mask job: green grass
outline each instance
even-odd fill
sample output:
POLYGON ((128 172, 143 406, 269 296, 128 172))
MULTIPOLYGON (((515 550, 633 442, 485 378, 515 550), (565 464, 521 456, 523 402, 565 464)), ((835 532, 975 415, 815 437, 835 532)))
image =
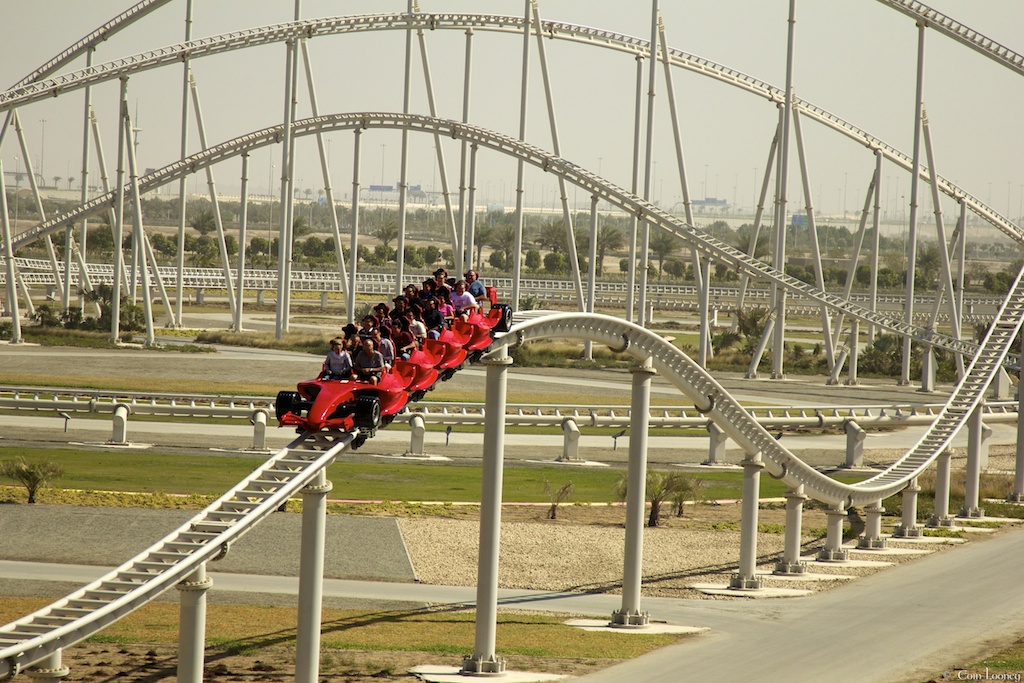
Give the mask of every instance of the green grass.
MULTIPOLYGON (((400 650, 445 655, 467 654, 473 651, 475 630, 475 613, 467 611, 367 611, 324 609, 321 646, 326 649, 387 651, 400 650)), ((590 632, 564 625, 562 616, 513 613, 503 613, 497 617, 497 641, 503 655, 622 660, 635 657, 679 640, 680 636, 651 634, 590 632)), ((233 653, 254 655, 266 648, 294 642, 297 613, 296 608, 240 605, 211 604, 208 608, 207 621, 208 645, 233 653)), ((91 641, 116 644, 131 643, 174 646, 178 638, 178 605, 166 603, 151 603, 112 625, 91 641)), ((40 598, 9 598, 0 603, 0 618, 4 623, 46 605, 48 601, 40 598)))
MULTIPOLYGON (((25 450, 21 448, 0 448, 0 461, 22 457, 29 461, 50 460, 64 467, 65 475, 52 484, 52 488, 88 490, 220 496, 257 467, 261 459, 228 455, 166 455, 149 451, 45 449, 25 450)), ((474 465, 445 465, 406 463, 369 463, 339 461, 328 469, 328 478, 334 483, 331 499, 354 500, 467 502, 480 501, 481 469, 474 465)), ((615 501, 614 489, 622 471, 610 468, 519 467, 511 466, 504 469, 503 498, 506 502, 550 502, 543 490, 546 479, 554 489, 569 481, 573 482, 576 490, 570 502, 603 503, 615 501)), ((697 475, 706 482, 705 499, 740 498, 742 473, 708 472, 697 475)), ((761 477, 761 497, 778 497, 786 492, 786 484, 768 477, 761 477)), ((44 487, 40 500, 47 501, 47 491, 44 487)))

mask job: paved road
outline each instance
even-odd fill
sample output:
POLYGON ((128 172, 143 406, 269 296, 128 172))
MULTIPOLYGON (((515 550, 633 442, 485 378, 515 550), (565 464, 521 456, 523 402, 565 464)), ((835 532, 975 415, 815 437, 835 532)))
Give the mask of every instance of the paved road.
MULTIPOLYGON (((838 683, 890 683, 941 680, 942 674, 975 661, 979 655, 1024 636, 1024 582, 1019 580, 1024 554, 1024 530, 1014 528, 983 542, 967 544, 806 598, 739 601, 644 599, 642 605, 656 621, 709 628, 711 632, 580 679, 589 683, 708 681, 828 681, 838 683)), ((474 588, 327 579, 324 588, 324 598, 443 605, 473 605, 476 596, 474 588)), ((621 605, 619 596, 501 590, 498 597, 503 607, 571 613, 606 617, 621 605)), ((0 561, 0 578, 85 582, 102 574, 101 568, 0 561)), ((296 578, 213 573, 214 591, 255 592, 288 600, 298 592, 296 578)))

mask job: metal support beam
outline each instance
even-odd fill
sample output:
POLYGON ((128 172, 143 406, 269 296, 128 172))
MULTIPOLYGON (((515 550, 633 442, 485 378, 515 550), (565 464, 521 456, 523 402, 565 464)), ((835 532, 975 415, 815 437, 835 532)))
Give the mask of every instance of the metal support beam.
POLYGON ((622 627, 643 627, 649 623, 649 613, 640 609, 642 580, 643 534, 645 516, 648 434, 650 415, 650 389, 654 371, 649 358, 632 367, 631 422, 629 440, 629 458, 627 470, 627 486, 624 570, 621 608, 612 614, 611 625, 622 627))
POLYGON ((984 403, 980 403, 972 412, 968 419, 968 435, 967 458, 965 477, 965 490, 963 506, 959 512, 957 517, 975 518, 984 516, 984 510, 979 507, 980 499, 980 477, 982 466, 983 447, 982 449, 984 426, 982 421, 984 403))
POLYGON ((785 495, 786 503, 785 537, 783 558, 776 565, 773 573, 779 575, 801 575, 807 572, 807 564, 801 558, 802 524, 802 510, 804 501, 808 498, 804 492, 804 488, 802 484, 789 489, 785 495))
POLYGON ((505 672, 506 660, 495 653, 502 488, 503 483, 504 441, 508 367, 514 362, 507 354, 507 348, 503 346, 482 361, 486 368, 485 407, 480 532, 476 600, 477 615, 473 656, 463 659, 462 674, 499 674, 505 672))
MULTIPOLYGON (((917 73, 913 141, 913 155, 911 175, 911 193, 907 248, 906 288, 904 318, 908 324, 913 324, 915 284, 914 274, 916 269, 918 192, 921 161, 921 137, 923 106, 923 88, 925 56, 925 35, 926 25, 922 22, 918 22, 918 33, 917 73)), ((910 385, 911 337, 905 336, 903 342, 900 385, 910 385)))
POLYGON ((740 534, 740 554, 738 572, 730 577, 729 589, 737 590, 756 590, 762 588, 762 579, 756 574, 757 544, 760 474, 765 465, 759 452, 748 455, 741 463, 743 467, 741 527, 740 534))
POLYGON ((325 470, 320 470, 313 482, 302 489, 302 516, 297 630, 296 637, 296 683, 317 683, 319 679, 320 638, 326 530, 327 495, 334 486, 327 480, 325 470))
POLYGON ((206 564, 202 563, 186 580, 176 585, 180 594, 177 680, 181 683, 202 683, 204 670, 207 592, 214 582, 206 574, 206 564))
POLYGON ((885 510, 882 505, 882 501, 878 500, 865 508, 866 519, 865 530, 864 534, 858 539, 857 547, 860 549, 884 549, 886 546, 886 538, 882 536, 881 529, 881 520, 885 510))
POLYGON ((936 478, 933 515, 928 520, 926 524, 928 528, 946 527, 951 528, 955 527, 955 517, 949 515, 951 464, 951 451, 947 449, 938 455, 936 462, 936 478))
POLYGON ((893 537, 898 538, 915 538, 923 536, 923 527, 917 523, 918 498, 921 488, 915 477, 902 492, 901 524, 895 525, 893 537))
POLYGON ((843 503, 834 506, 826 511, 827 521, 827 531, 826 544, 819 552, 816 559, 823 562, 845 562, 849 560, 849 551, 843 547, 843 524, 847 517, 847 512, 843 503))

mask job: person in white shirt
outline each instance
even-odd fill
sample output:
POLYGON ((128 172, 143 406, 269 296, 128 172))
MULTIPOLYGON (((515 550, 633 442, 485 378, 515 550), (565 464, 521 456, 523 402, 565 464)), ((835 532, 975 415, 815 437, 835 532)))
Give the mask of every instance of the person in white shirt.
POLYGON ((466 281, 460 280, 455 283, 454 290, 449 297, 455 310, 455 316, 460 316, 466 319, 474 311, 478 311, 481 307, 473 295, 466 291, 466 281))

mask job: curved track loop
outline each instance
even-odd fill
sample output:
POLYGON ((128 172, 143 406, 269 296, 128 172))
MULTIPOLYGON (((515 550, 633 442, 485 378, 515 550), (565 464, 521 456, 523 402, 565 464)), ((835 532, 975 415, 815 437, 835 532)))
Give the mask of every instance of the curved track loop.
POLYGON ((658 335, 634 324, 614 317, 591 314, 558 314, 516 325, 493 346, 517 344, 530 339, 552 337, 587 339, 615 348, 626 347, 626 352, 639 360, 650 358, 655 369, 693 401, 697 410, 709 417, 749 454, 760 453, 771 472, 791 486, 803 484, 808 495, 829 504, 863 505, 886 498, 898 492, 930 465, 947 446, 983 398, 983 394, 999 365, 999 360, 1021 327, 1024 300, 1019 276, 1013 291, 1014 306, 1004 307, 964 378, 932 425, 911 450, 878 475, 855 484, 844 484, 822 474, 802 461, 772 436, 706 371, 679 349, 658 335))
MULTIPOLYGON (((685 224, 677 217, 576 165, 537 147, 505 135, 467 124, 425 116, 389 113, 351 113, 317 117, 296 121, 291 128, 296 137, 338 130, 388 128, 443 135, 513 157, 560 177, 658 228, 676 235, 693 249, 717 261, 722 261, 751 276, 774 282, 809 299, 825 305, 846 315, 913 339, 924 344, 944 348, 970 358, 979 351, 978 345, 906 323, 856 304, 778 271, 771 266, 712 237, 700 229, 685 224)), ((282 126, 275 126, 223 143, 158 170, 139 179, 139 192, 145 192, 224 160, 278 142, 282 126)), ((44 235, 106 209, 114 199, 115 190, 92 200, 35 228, 22 232, 12 241, 16 249, 44 235)), ((1017 368, 1017 357, 1003 354, 998 362, 1017 368)))
MULTIPOLYGON (((86 69, 43 79, 54 67, 43 67, 11 89, 0 94, 0 112, 85 87, 168 65, 179 65, 183 58, 197 59, 238 49, 302 39, 366 31, 420 29, 523 33, 523 17, 477 14, 429 14, 415 13, 411 16, 404 14, 342 16, 308 19, 237 31, 183 43, 115 60, 86 69)), ((1019 55, 919 3, 905 0, 879 0, 895 9, 931 25, 1009 68, 1020 71, 1019 55)), ((784 90, 739 71, 678 49, 668 48, 668 61, 674 66, 692 71, 754 94, 780 106, 785 100, 784 90)), ((546 37, 627 52, 634 55, 650 57, 650 41, 618 33, 564 22, 543 21, 541 30, 546 37)), ((795 96, 792 104, 801 113, 875 151, 907 171, 913 171, 913 161, 911 157, 832 113, 795 96)), ((1024 243, 1024 230, 975 197, 941 176, 936 176, 940 191, 958 200, 962 198, 970 209, 1015 241, 1024 243)), ((67 51, 95 39, 94 32, 67 51)), ((930 172, 922 166, 920 178, 930 181, 930 172)))

